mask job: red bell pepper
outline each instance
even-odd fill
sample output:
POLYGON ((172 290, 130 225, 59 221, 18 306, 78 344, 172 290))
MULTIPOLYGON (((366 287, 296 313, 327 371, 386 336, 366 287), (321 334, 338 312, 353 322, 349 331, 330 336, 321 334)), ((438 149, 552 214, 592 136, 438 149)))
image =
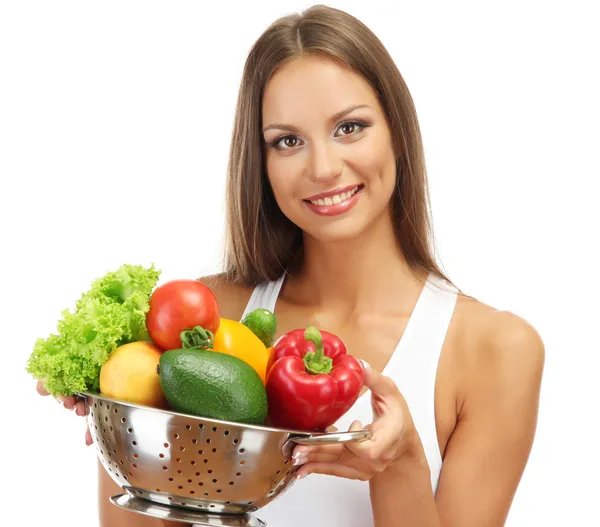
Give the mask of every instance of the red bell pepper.
POLYGON ((297 329, 281 336, 273 346, 267 367, 266 391, 267 391, 269 414, 268 422, 272 426, 303 431, 324 431, 348 411, 358 398, 364 383, 364 371, 360 362, 353 356, 348 354, 343 341, 334 334, 310 326, 305 329, 297 329))

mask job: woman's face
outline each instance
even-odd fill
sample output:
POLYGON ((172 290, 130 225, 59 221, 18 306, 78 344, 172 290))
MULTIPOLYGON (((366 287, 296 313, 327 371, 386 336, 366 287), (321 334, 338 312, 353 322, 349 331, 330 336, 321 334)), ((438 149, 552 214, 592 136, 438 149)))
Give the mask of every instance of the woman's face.
POLYGON ((383 219, 387 220, 390 200, 395 185, 396 167, 391 135, 386 119, 375 92, 363 78, 333 61, 322 58, 310 57, 286 64, 271 78, 265 89, 262 112, 266 170, 277 202, 283 213, 295 224, 312 237, 325 241, 335 241, 355 236, 383 219))

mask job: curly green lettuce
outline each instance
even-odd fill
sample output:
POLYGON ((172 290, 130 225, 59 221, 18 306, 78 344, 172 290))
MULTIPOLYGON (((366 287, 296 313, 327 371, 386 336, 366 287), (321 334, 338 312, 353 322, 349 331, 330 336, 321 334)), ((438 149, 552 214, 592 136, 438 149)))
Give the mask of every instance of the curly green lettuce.
POLYGON ((149 268, 125 264, 117 270, 95 280, 88 291, 76 302, 74 312, 65 309, 57 326, 57 333, 37 340, 28 361, 26 370, 37 379, 43 379, 47 390, 50 394, 67 396, 86 391, 98 392, 100 369, 115 349, 124 344, 135 341, 150 340, 146 326, 146 314, 149 308, 149 300, 161 273, 153 265, 149 268))

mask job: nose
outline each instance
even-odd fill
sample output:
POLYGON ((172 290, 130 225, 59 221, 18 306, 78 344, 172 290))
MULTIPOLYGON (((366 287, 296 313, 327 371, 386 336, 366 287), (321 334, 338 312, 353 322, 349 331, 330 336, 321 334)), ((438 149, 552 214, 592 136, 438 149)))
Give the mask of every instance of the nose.
POLYGON ((309 168, 311 180, 317 183, 327 183, 336 179, 341 175, 343 168, 343 163, 338 149, 339 145, 332 144, 326 140, 325 141, 313 142, 310 154, 310 164, 309 168))

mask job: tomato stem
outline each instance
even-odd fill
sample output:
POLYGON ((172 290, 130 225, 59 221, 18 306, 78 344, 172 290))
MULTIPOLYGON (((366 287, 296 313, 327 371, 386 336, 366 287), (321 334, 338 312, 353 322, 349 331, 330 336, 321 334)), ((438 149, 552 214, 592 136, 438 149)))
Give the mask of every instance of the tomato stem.
POLYGON ((180 333, 180 337, 182 342, 182 347, 185 349, 210 349, 213 347, 214 339, 214 334, 210 331, 205 329, 200 326, 196 326, 192 329, 185 330, 180 333))

